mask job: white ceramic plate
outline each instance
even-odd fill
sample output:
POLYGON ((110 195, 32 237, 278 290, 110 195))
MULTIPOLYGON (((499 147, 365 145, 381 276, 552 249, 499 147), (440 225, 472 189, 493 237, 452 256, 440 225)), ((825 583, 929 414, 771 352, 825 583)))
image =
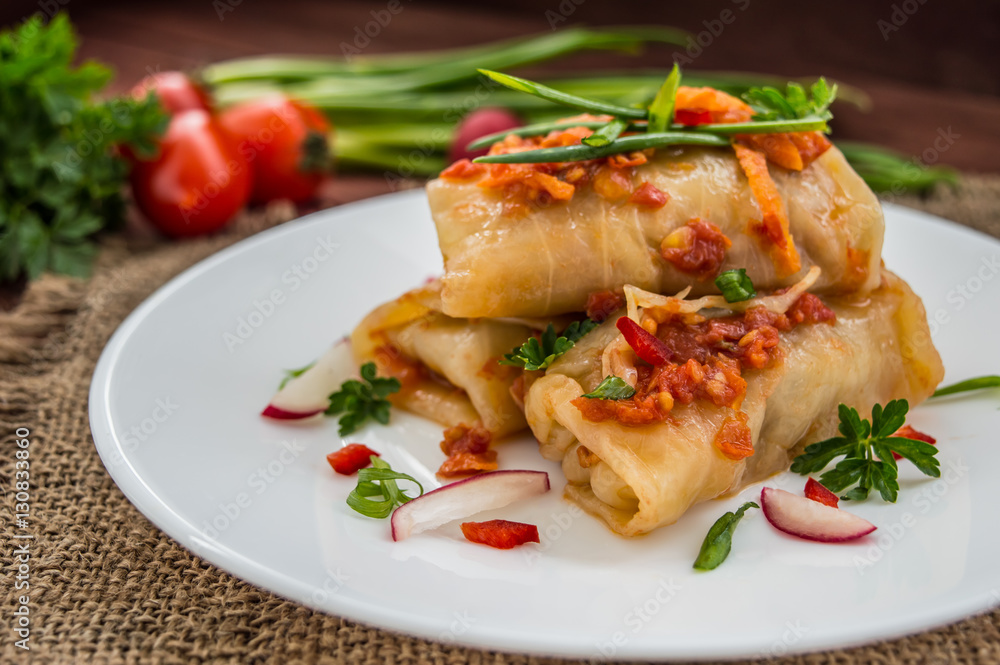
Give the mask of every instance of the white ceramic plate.
MULTIPOLYGON (((873 536, 853 544, 822 545, 780 535, 754 510, 739 527, 730 560, 714 572, 699 575, 690 568, 706 530, 719 515, 759 493, 759 485, 730 500, 710 502, 690 510, 678 524, 633 541, 620 538, 561 499, 559 466, 540 460, 530 436, 502 446, 502 467, 548 470, 556 491, 502 511, 502 517, 538 524, 543 543, 503 552, 465 542, 455 525, 393 544, 387 522, 360 517, 343 502, 355 481, 334 475, 324 457, 340 445, 334 421, 295 426, 258 418, 285 368, 305 366, 372 309, 442 270, 424 193, 410 191, 325 211, 250 238, 198 264, 156 292, 120 326, 99 361, 91 389, 90 414, 95 442, 106 467, 125 494, 150 520, 194 553, 243 579, 309 606, 370 624, 436 640, 504 650, 589 658, 702 659, 763 656, 840 647, 916 632, 986 610, 1000 598, 1000 503, 996 500, 995 477, 1000 464, 1000 413, 996 392, 934 402, 915 409, 911 422, 938 437, 944 474, 936 481, 902 470, 900 500, 894 506, 871 500, 850 508, 880 526, 873 536)), ((941 220, 903 208, 887 206, 886 264, 903 275, 924 299, 950 381, 1000 371, 996 327, 1000 320, 1000 242, 941 220)), ((434 488, 441 427, 397 411, 388 427, 372 426, 349 438, 380 450, 388 462, 434 488)), ((786 473, 768 483, 801 492, 803 478, 786 473)))

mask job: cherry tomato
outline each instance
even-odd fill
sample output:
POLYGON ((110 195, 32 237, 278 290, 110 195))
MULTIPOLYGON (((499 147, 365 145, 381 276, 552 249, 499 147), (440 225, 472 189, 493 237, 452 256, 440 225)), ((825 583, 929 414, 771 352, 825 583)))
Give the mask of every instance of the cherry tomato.
POLYGON ((136 99, 141 99, 151 92, 156 93, 163 108, 171 115, 184 111, 198 109, 212 111, 208 94, 185 74, 177 71, 168 71, 153 74, 144 78, 132 88, 131 94, 136 99))
POLYGON ((307 105, 292 101, 282 95, 273 95, 230 107, 219 115, 219 123, 237 142, 239 152, 253 167, 253 181, 252 202, 261 203, 279 199, 287 199, 297 203, 312 199, 328 170, 329 152, 327 141, 330 125, 322 114, 307 105))
POLYGON ((160 142, 160 154, 150 161, 133 161, 130 179, 136 204, 156 227, 164 233, 174 237, 199 235, 217 230, 226 224, 247 202, 251 187, 251 174, 249 166, 239 153, 232 140, 205 110, 188 110, 174 116, 160 142))

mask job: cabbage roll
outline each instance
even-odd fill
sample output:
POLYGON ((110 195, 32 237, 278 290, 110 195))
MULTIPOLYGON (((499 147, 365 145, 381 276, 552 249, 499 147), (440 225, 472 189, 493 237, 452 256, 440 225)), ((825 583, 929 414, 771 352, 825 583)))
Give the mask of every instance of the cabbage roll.
POLYGON ((756 153, 747 149, 680 147, 659 149, 637 166, 600 172, 574 187, 563 181, 574 178, 573 165, 560 165, 559 178, 538 171, 530 174, 545 191, 530 205, 511 208, 507 190, 490 185, 492 174, 477 163, 451 169, 428 185, 427 192, 446 268, 442 281, 442 312, 457 317, 543 316, 584 310, 589 294, 604 290, 620 291, 626 283, 658 293, 673 293, 692 283, 695 295, 715 292, 712 280, 720 271, 745 267, 757 288, 772 289, 795 284, 814 265, 823 270, 815 289, 828 294, 870 291, 878 286, 884 226, 879 201, 836 148, 826 146, 825 151, 798 171, 762 163, 757 165, 777 190, 762 207, 745 172, 756 153), (774 250, 755 228, 766 216, 764 208, 777 209, 793 242, 785 261, 777 260, 774 250), (684 254, 698 238, 699 223, 725 236, 725 243, 714 245, 719 260, 705 263, 684 254), (674 251, 681 260, 666 259, 674 251))
POLYGON ((824 302, 805 292, 806 282, 786 293, 741 303, 744 312, 711 318, 726 302, 717 296, 691 301, 627 291, 630 315, 674 351, 675 359, 657 378, 659 388, 668 387, 666 395, 655 390, 641 402, 641 389, 632 400, 617 401, 581 398, 611 373, 640 388, 648 383, 650 368, 639 362, 618 332, 615 315, 576 344, 530 387, 526 397, 527 420, 546 459, 561 461, 567 481, 565 496, 605 521, 617 533, 632 537, 675 522, 691 505, 733 492, 785 469, 807 444, 835 436, 840 402, 869 414, 873 405, 902 397, 916 404, 929 396, 944 375, 941 361, 931 342, 923 304, 902 279, 883 271, 879 287, 867 296, 827 297, 824 302), (761 326, 746 333, 749 320, 772 321, 777 334, 761 326), (686 334, 685 326, 697 328, 697 335, 686 334))
POLYGON ((397 377, 402 385, 400 392, 389 397, 395 405, 449 427, 464 425, 482 427, 493 439, 505 436, 526 427, 523 412, 511 395, 511 386, 522 370, 497 363, 504 354, 527 339, 533 330, 523 321, 467 320, 448 317, 440 312, 439 285, 434 284, 408 292, 396 300, 382 305, 365 317, 352 334, 352 349, 358 363, 375 361, 379 375, 397 377))

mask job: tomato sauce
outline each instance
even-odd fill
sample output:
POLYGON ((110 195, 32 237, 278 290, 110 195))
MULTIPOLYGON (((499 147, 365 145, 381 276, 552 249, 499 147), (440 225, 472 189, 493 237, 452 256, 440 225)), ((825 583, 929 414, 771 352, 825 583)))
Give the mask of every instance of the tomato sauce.
POLYGON ((692 219, 684 226, 674 231, 662 240, 660 252, 662 257, 681 272, 704 280, 712 278, 718 275, 725 260, 726 251, 733 245, 716 224, 698 219, 692 219))

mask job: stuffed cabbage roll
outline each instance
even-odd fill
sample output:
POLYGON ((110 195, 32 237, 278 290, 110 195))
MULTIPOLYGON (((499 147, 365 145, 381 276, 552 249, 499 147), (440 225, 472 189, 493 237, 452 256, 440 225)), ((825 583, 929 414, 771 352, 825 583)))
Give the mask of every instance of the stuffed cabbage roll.
POLYGON ((566 495, 622 535, 633 536, 675 522, 691 505, 730 493, 785 469, 807 444, 836 435, 838 404, 845 403, 866 414, 874 404, 902 397, 914 404, 928 397, 943 376, 943 366, 930 340, 923 304, 902 279, 883 271, 879 288, 866 296, 827 298, 825 302, 806 292, 808 279, 786 293, 728 305, 718 296, 691 301, 648 294, 626 287, 630 319, 651 335, 632 333, 643 355, 666 348, 671 360, 656 367, 641 361, 616 326, 616 315, 581 340, 532 385, 526 397, 527 420, 546 458, 561 461, 567 480, 566 495), (631 398, 618 400, 583 397, 610 375, 618 377, 637 391, 631 398))
POLYGON ((819 135, 775 135, 798 161, 778 160, 793 169, 774 164, 775 145, 769 153, 738 144, 733 148, 675 147, 581 163, 551 164, 455 164, 426 187, 444 261, 442 312, 455 317, 538 316, 585 310, 588 294, 604 290, 620 291, 626 283, 660 293, 673 293, 692 283, 695 295, 713 292, 712 279, 722 271, 744 267, 758 288, 769 289, 793 285, 814 265, 823 269, 816 287, 822 293, 866 292, 878 286, 884 223, 878 200, 837 149, 819 135))
POLYGON ((490 441, 523 429, 526 425, 522 409, 513 399, 509 388, 522 372, 517 368, 498 364, 505 354, 531 336, 530 322, 455 319, 440 313, 439 284, 434 284, 409 292, 396 300, 382 305, 365 317, 352 334, 352 347, 357 363, 375 362, 379 375, 397 377, 401 383, 401 391, 389 397, 395 405, 447 426, 445 448, 463 448, 462 452, 480 454, 479 458, 464 461, 491 465, 496 456, 488 453, 490 441))

